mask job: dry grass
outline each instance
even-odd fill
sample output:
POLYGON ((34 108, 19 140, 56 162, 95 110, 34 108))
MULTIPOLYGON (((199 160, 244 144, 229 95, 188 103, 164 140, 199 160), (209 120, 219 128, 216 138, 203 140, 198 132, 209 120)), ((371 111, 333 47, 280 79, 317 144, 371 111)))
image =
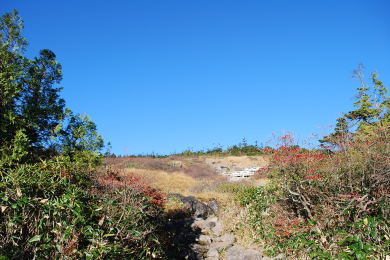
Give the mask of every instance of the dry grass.
MULTIPOLYGON (((193 196, 204 202, 210 201, 212 199, 217 200, 221 207, 219 218, 223 221, 225 232, 230 232, 236 234, 237 243, 246 247, 259 247, 260 245, 254 242, 256 237, 255 230, 248 226, 246 209, 241 207, 239 203, 234 199, 236 195, 235 191, 221 191, 220 186, 226 184, 230 185, 245 186, 252 185, 259 186, 263 186, 269 182, 265 177, 252 178, 248 181, 228 184, 226 177, 222 176, 211 170, 214 164, 225 165, 231 167, 268 166, 268 158, 260 156, 228 156, 224 157, 165 158, 143 158, 141 159, 133 158, 129 160, 121 160, 121 174, 137 176, 143 179, 153 187, 168 193, 179 193, 185 196, 193 196), (169 164, 173 168, 165 168, 169 164), (164 164, 164 169, 158 168, 164 164)), ((169 198, 165 206, 165 211, 174 214, 182 209, 183 204, 175 198, 169 198)))
POLYGON ((198 181, 194 178, 183 173, 179 172, 170 173, 165 171, 159 170, 148 170, 142 169, 128 168, 122 171, 122 175, 131 175, 143 178, 143 179, 153 187, 161 190, 168 193, 179 193, 184 195, 188 195, 188 190, 192 187, 198 184, 198 181))
MULTIPOLYGON (((222 220, 224 224, 224 228, 225 232, 234 233, 236 237, 237 243, 245 247, 252 248, 258 248, 262 246, 262 244, 255 242, 257 236, 255 231, 252 226, 250 226, 247 220, 247 209, 242 207, 236 200, 230 199, 224 207, 219 216, 221 220, 222 220)), ((228 194, 231 196, 233 194, 228 194)))
POLYGON ((268 158, 264 156, 227 156, 225 157, 205 157, 204 160, 207 164, 220 164, 224 165, 228 167, 236 167, 234 166, 241 167, 262 166, 267 166, 268 164, 268 158))

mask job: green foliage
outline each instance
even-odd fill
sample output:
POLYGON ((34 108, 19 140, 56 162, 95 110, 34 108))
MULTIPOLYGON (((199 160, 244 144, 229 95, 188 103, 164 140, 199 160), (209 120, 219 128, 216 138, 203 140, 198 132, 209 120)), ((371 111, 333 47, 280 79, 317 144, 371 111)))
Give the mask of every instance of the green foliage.
POLYGON ((97 182, 95 177, 96 167, 103 158, 100 152, 103 147, 103 138, 98 134, 96 125, 87 116, 75 114, 65 107, 65 102, 60 96, 61 89, 58 85, 62 77, 61 65, 57 62, 55 54, 49 50, 42 50, 37 58, 30 59, 24 56, 26 41, 22 36, 23 23, 16 10, 0 17, 0 253, 0 259, 146 259, 165 256, 162 248, 163 242, 161 229, 164 223, 161 217, 161 197, 155 197, 158 192, 146 187, 141 191, 138 186, 122 185, 120 189, 112 189, 97 182))
POLYGON ((190 149, 186 150, 179 154, 179 155, 186 156, 201 156, 205 155, 222 156, 227 156, 231 155, 236 156, 244 156, 242 155, 253 156, 260 155, 264 154, 262 148, 257 145, 257 143, 253 144, 255 145, 248 144, 245 138, 243 138, 243 139, 239 144, 231 146, 225 149, 219 146, 211 149, 198 151, 193 151, 190 149))
MULTIPOLYGON (((239 193, 238 198, 242 205, 248 208, 248 220, 256 231, 259 237, 269 245, 268 254, 275 255, 281 252, 298 258, 331 259, 383 259, 390 254, 390 203, 389 199, 390 175, 390 145, 390 125, 388 121, 388 99, 385 95, 387 90, 374 72, 372 79, 374 85, 371 89, 364 84, 358 90, 358 100, 355 105, 357 109, 338 119, 335 132, 322 141, 335 145, 339 149, 329 150, 305 150, 295 147, 291 144, 272 149, 270 169, 268 173, 271 183, 263 189, 254 188, 245 190, 239 193), (358 125, 351 129, 350 125, 354 121, 358 125)), ((357 76, 362 79, 360 71, 357 76)))
POLYGON ((128 257, 143 258, 162 254, 157 235, 163 223, 159 218, 162 209, 153 204, 147 196, 131 188, 116 191, 100 190, 98 197, 90 189, 92 183, 87 174, 88 168, 77 165, 63 157, 33 165, 21 165, 14 169, 2 173, 0 188, 0 204, 1 208, 0 219, 0 254, 7 257, 28 259, 37 258, 56 258, 62 256, 91 259, 102 258, 124 258, 128 257))
POLYGON ((15 136, 13 141, 10 145, 9 147, 3 147, 0 151, 0 167, 12 166, 13 165, 21 161, 23 161, 28 154, 29 142, 27 135, 21 130, 18 130, 15 136))
POLYGON ((40 51, 40 55, 32 59, 25 57, 24 53, 27 42, 21 35, 23 23, 17 11, 3 15, 0 19, 0 111, 0 141, 2 145, 0 149, 2 154, 7 154, 13 145, 16 137, 21 130, 26 135, 28 142, 27 149, 30 161, 34 161, 70 150, 87 150, 98 153, 103 145, 102 138, 96 133, 96 126, 88 117, 76 115, 65 109, 65 102, 60 96, 61 87, 57 86, 62 78, 62 67, 56 60, 56 56, 52 51, 45 49, 40 51))
POLYGON ((346 149, 346 147, 354 138, 370 135, 373 130, 384 123, 390 122, 390 100, 387 95, 387 90, 382 81, 378 79, 379 75, 375 72, 371 74, 371 79, 372 85, 367 84, 364 79, 363 66, 361 65, 354 71, 354 75, 359 81, 360 85, 357 89, 358 94, 354 105, 355 109, 347 113, 343 116, 337 119, 337 123, 333 133, 323 138, 320 142, 324 144, 327 143, 337 148, 346 149), (357 126, 357 132, 353 133, 354 126, 357 126))

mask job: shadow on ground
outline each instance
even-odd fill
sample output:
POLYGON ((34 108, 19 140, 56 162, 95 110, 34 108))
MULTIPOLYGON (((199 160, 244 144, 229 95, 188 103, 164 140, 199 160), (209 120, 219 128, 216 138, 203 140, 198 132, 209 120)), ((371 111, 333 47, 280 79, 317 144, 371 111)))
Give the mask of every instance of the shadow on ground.
POLYGON ((193 260, 202 259, 202 253, 197 246, 198 239, 201 234, 201 229, 195 229, 191 226, 194 222, 194 218, 187 213, 189 212, 182 212, 177 212, 174 214, 170 215, 166 227, 170 241, 170 244, 167 251, 167 255, 169 259, 188 259, 193 260))

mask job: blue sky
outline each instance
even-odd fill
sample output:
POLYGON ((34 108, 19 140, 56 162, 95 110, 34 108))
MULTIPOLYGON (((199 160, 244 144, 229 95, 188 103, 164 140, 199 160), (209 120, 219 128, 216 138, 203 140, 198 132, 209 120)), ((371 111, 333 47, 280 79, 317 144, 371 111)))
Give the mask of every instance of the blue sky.
POLYGON ((120 154, 157 153, 164 154, 191 148, 196 150, 221 145, 225 147, 239 142, 244 137, 250 142, 256 141, 266 144, 272 137, 272 133, 294 132, 300 141, 307 140, 314 134, 325 134, 341 113, 351 110, 357 82, 352 77, 352 72, 360 62, 366 65, 367 73, 377 70, 386 85, 390 85, 390 4, 388 0, 290 1, 166 0, 102 1, 36 1, 2 0, 1 13, 17 8, 25 22, 24 34, 29 42, 28 55, 35 56, 43 48, 53 49, 63 66, 64 78, 61 84, 64 88, 63 93, 69 107, 75 111, 88 114, 97 123, 99 130, 106 140, 111 142, 115 153, 120 154))

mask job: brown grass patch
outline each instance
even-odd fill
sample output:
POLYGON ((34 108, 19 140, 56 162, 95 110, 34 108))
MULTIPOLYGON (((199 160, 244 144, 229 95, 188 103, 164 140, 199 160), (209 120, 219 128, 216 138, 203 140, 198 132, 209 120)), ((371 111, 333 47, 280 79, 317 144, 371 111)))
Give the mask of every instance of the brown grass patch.
POLYGON ((199 182, 192 177, 180 172, 169 173, 165 171, 157 170, 135 169, 126 169, 121 173, 124 175, 130 175, 137 176, 142 178, 146 181, 153 187, 161 190, 168 193, 179 193, 185 195, 187 195, 190 188, 196 185, 199 182))

